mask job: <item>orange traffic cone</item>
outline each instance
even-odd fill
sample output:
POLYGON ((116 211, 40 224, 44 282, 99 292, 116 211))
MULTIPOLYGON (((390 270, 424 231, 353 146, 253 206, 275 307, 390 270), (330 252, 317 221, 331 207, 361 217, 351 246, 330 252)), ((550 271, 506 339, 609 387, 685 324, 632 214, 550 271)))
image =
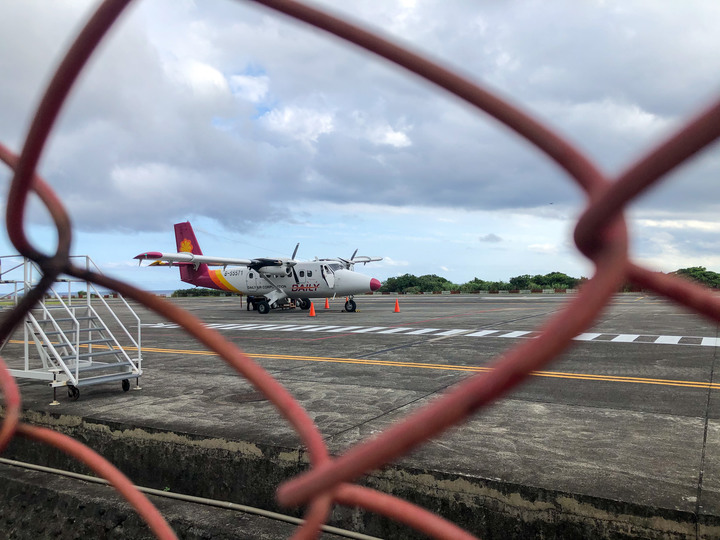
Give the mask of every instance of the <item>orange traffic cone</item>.
POLYGON ((312 301, 310 304, 309 317, 315 317, 316 315, 315 311, 314 304, 312 301))
POLYGON ((400 312, 399 305, 399 301, 400 300, 396 299, 394 310, 395 313, 399 313, 400 312))
POLYGON ((325 300, 325 304, 324 309, 328 309, 330 308, 329 304, 329 300, 327 297, 325 300))

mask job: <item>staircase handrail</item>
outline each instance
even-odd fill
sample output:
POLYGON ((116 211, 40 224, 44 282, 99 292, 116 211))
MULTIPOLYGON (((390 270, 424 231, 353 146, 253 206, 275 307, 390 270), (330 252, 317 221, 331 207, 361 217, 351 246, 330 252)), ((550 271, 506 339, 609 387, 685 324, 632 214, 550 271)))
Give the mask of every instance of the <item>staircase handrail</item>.
POLYGON ((55 347, 46 334, 43 328, 32 313, 28 312, 27 317, 33 327, 36 331, 33 338, 40 338, 48 351, 53 355, 48 357, 56 364, 56 367, 63 370, 73 385, 76 385, 78 380, 78 372, 77 367, 78 365, 76 352, 75 372, 74 376, 60 354, 55 347))
POLYGON ((52 289, 50 289, 67 315, 71 318, 72 330, 75 336, 75 344, 69 339, 66 338, 69 331, 61 328, 43 300, 36 305, 40 309, 45 317, 44 320, 49 320, 55 331, 57 331, 59 336, 64 336, 66 337, 64 345, 68 346, 77 360, 79 352, 80 330, 80 324, 71 308, 52 289))
MULTIPOLYGON (((129 313, 136 322, 137 328, 137 339, 135 339, 125 324, 122 323, 114 310, 110 308, 109 304, 105 300, 93 283, 87 282, 90 290, 88 296, 92 290, 103 304, 115 321, 123 331, 137 351, 138 355, 138 362, 142 361, 141 338, 141 321, 138 315, 122 295, 118 294, 118 298, 126 308, 129 313)), ((84 255, 82 256, 71 256, 71 258, 81 258, 85 259, 86 269, 90 270, 90 265, 99 273, 103 273, 94 261, 88 256, 84 255)))
POLYGON ((95 318, 102 323, 102 328, 103 332, 107 334, 108 338, 112 340, 112 343, 116 346, 110 345, 116 353, 120 353, 124 356, 125 360, 132 366, 133 370, 137 370, 137 366, 127 353, 125 349, 117 340, 112 332, 102 319, 100 315, 97 312, 92 306, 88 306, 88 311, 92 313, 95 318))

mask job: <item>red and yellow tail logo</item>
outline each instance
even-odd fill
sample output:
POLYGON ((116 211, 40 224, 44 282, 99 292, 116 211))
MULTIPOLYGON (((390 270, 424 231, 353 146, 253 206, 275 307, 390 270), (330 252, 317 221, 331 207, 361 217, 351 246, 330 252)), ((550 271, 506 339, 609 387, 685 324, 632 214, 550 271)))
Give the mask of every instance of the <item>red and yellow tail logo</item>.
POLYGON ((180 245, 180 252, 192 252, 193 250, 193 245, 191 241, 187 239, 183 239, 183 240, 180 245))

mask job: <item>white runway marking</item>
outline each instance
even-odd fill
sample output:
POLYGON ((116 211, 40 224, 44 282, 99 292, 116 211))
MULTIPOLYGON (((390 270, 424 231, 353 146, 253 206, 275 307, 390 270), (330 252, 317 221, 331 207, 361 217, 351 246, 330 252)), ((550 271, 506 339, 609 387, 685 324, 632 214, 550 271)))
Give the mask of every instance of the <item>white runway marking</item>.
POLYGON ((611 340, 613 342, 632 342, 640 336, 636 334, 621 334, 611 340))
POLYGON ((426 329, 422 329, 411 331, 413 332, 408 332, 407 335, 420 335, 430 333, 437 331, 441 330, 440 329, 434 328, 424 328, 426 329))
MULTIPOLYGON (((248 331, 255 330, 285 332, 315 332, 392 335, 432 337, 457 337, 526 339, 536 332, 523 330, 509 331, 490 329, 473 330, 469 329, 455 329, 392 327, 375 326, 371 327, 329 325, 325 326, 315 325, 259 324, 211 323, 206 326, 223 331, 248 331)), ((608 332, 602 333, 589 332, 577 335, 573 340, 588 342, 596 341, 606 343, 631 343, 639 345, 671 345, 716 347, 720 346, 720 338, 713 337, 668 335, 654 336, 647 334, 624 334, 608 332), (640 342, 636 341, 641 336, 645 336, 644 340, 640 342), (603 335, 605 339, 597 339, 603 335), (686 342, 680 343, 685 338, 686 342)), ((163 329, 179 329, 179 325, 172 323, 150 323, 141 325, 146 328, 163 329)))
POLYGON ((659 336, 655 341, 655 343, 660 344, 678 344, 679 342, 682 338, 682 336, 659 336))
POLYGON ((352 333, 365 333, 374 332, 378 330, 383 330, 387 328, 388 327, 365 327, 367 328, 363 328, 356 330, 352 331, 352 333))
POLYGON ((403 332, 410 330, 414 330, 412 328, 400 327, 398 328, 392 328, 390 329, 377 332, 377 333, 382 334, 391 334, 403 332))
POLYGON ((591 341, 603 334, 595 333, 582 333, 575 337, 574 340, 583 341, 591 341))
POLYGON ((510 338, 514 338, 521 337, 532 332, 529 331, 513 331, 496 337, 510 338))
POLYGON ((320 326, 303 330, 303 332, 312 332, 327 331, 334 328, 339 328, 339 326, 334 325, 336 326, 320 326))
POLYGON ((499 332, 496 330, 483 330, 472 333, 466 335, 469 337, 482 337, 499 332))
POLYGON ((470 332, 466 329, 452 329, 454 330, 449 330, 441 332, 439 332, 434 335, 443 336, 450 336, 462 333, 470 332))

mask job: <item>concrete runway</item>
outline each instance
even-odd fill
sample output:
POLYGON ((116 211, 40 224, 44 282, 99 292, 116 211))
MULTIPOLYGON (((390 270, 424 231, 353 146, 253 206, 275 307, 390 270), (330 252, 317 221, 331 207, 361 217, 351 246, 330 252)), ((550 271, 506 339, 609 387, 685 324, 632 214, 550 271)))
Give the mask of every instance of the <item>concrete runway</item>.
MULTIPOLYGON (((651 295, 618 295, 596 324, 548 368, 467 423, 424 445, 392 466, 367 476, 366 483, 430 506, 483 537, 502 537, 501 529, 515 531, 503 537, 571 537, 720 538, 720 411, 714 369, 718 348, 718 326, 651 295)), ((344 299, 331 300, 327 311, 322 300, 315 302, 316 318, 299 309, 259 314, 239 307, 239 298, 174 299, 243 349, 284 385, 311 415, 334 455, 383 429, 485 367, 519 340, 531 339, 542 322, 562 308, 569 296, 537 295, 467 295, 399 296, 400 313, 393 313, 396 296, 359 296, 357 313, 342 312, 344 299)), ((118 384, 83 387, 77 403, 60 396, 60 406, 50 407, 51 391, 39 382, 21 382, 24 406, 37 415, 37 423, 57 424, 64 417, 214 440, 244 442, 267 454, 270 448, 297 453, 288 460, 304 461, 296 434, 267 401, 225 364, 172 325, 139 308, 143 324, 144 370, 140 391, 121 392, 118 384)), ((396 534, 363 517, 364 532, 389 536, 396 534)), ((341 526, 347 521, 341 513, 335 517, 341 526)), ((271 497, 264 492, 249 500, 271 497)))

